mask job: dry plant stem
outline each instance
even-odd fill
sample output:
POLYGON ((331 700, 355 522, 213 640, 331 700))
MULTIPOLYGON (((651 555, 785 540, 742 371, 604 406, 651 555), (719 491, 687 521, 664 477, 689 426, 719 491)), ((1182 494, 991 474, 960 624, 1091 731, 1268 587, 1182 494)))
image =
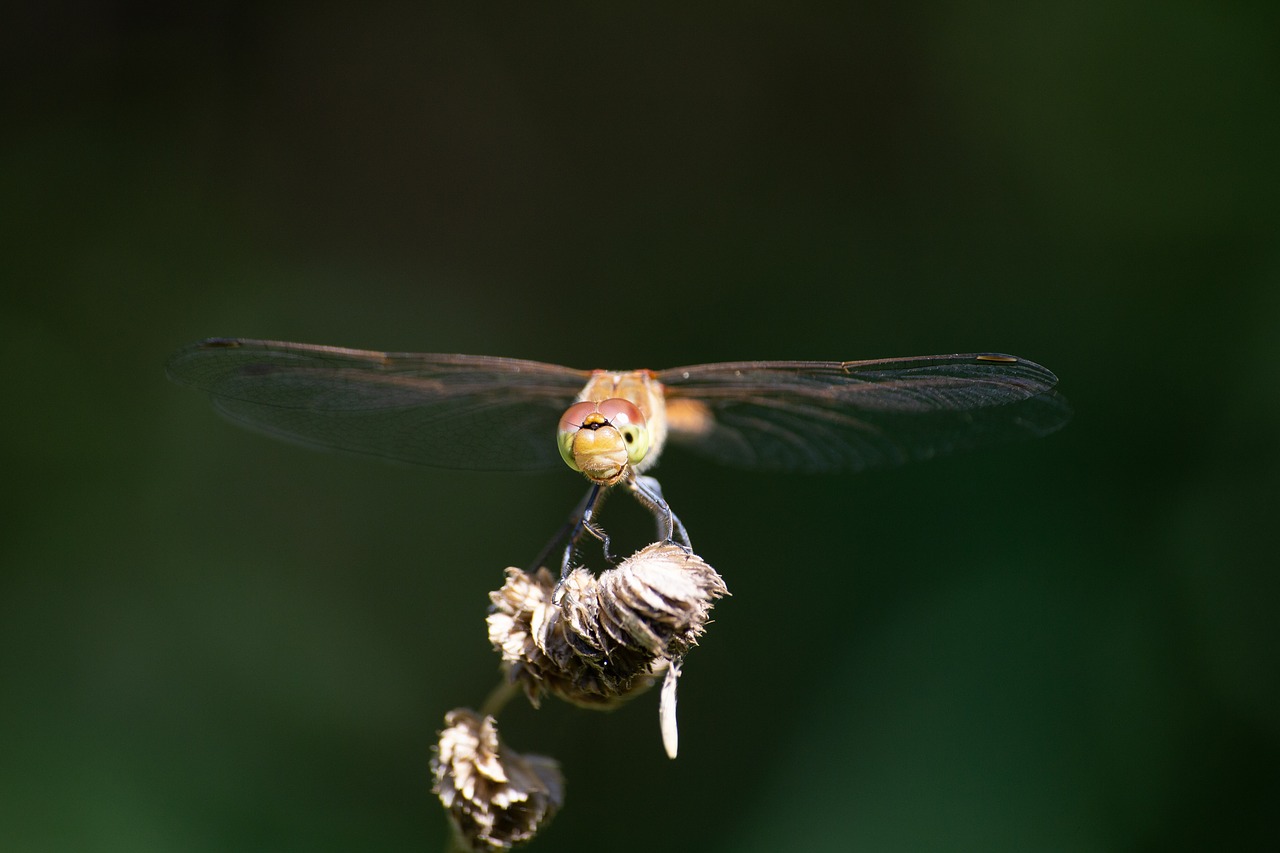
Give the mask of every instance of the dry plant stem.
POLYGON ((520 692, 520 687, 509 679, 504 677, 500 683, 489 693, 480 708, 479 713, 483 716, 492 716, 496 718, 508 702, 520 692))

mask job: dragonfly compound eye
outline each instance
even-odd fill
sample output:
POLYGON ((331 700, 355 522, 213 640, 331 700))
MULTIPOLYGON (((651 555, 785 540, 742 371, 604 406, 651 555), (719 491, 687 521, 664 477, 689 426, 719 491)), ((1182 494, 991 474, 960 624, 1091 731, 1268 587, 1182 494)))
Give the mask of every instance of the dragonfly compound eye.
POLYGON ((557 443, 561 456, 569 467, 576 471, 582 470, 574 459, 573 446, 574 438, 578 431, 582 429, 588 416, 596 412, 597 404, 592 402, 580 402, 569 407, 562 416, 557 427, 557 443))

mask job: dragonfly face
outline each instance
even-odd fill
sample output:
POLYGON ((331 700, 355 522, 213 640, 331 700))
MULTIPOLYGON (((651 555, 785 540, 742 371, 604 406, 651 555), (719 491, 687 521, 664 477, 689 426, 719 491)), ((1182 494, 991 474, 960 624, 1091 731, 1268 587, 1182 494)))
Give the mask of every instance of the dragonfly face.
POLYGON ((592 482, 602 485, 613 485, 623 477, 629 468, 637 473, 651 467, 657 460, 666 436, 665 405, 662 385, 647 371, 618 372, 596 371, 578 396, 578 402, 568 408, 558 423, 556 438, 560 454, 569 467, 584 474, 592 482))
POLYGON ((613 485, 624 475, 629 465, 637 465, 644 460, 649 448, 649 431, 644 417, 636 405, 623 398, 610 398, 599 402, 583 401, 572 405, 561 418, 557 432, 557 440, 561 455, 569 467, 584 474, 590 481, 603 485, 613 485))

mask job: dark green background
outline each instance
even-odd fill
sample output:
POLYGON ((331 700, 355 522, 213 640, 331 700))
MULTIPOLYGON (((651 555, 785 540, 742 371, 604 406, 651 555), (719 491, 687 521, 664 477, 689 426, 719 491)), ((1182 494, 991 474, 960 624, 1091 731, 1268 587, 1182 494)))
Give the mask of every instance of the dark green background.
POLYGON ((522 4, 426 11, 405 5, 136 3, 30 5, 0 29, 6 119, 0 137, 0 341, 4 361, 0 608, 0 849, 17 851, 438 850, 446 824, 428 792, 428 749, 447 709, 480 701, 497 677, 481 619, 504 566, 528 562, 583 489, 570 472, 534 477, 398 469, 276 444, 220 422, 200 395, 167 383, 161 364, 175 347, 207 335, 253 336, 384 349, 500 354, 591 367, 653 367, 748 358, 850 359, 974 350, 1010 351, 1050 365, 1077 412, 1068 429, 1046 440, 863 477, 791 477, 724 471, 671 451, 657 472, 699 549, 733 590, 684 672, 681 758, 663 757, 652 693, 613 715, 514 705, 501 722, 513 747, 560 758, 568 779, 566 808, 534 849, 636 851, 1040 851, 1262 849, 1276 843, 1280 776, 1280 626, 1275 565, 1280 318, 1280 13, 1276 4, 1120 3, 789 6, 756 2, 703 8, 522 4))

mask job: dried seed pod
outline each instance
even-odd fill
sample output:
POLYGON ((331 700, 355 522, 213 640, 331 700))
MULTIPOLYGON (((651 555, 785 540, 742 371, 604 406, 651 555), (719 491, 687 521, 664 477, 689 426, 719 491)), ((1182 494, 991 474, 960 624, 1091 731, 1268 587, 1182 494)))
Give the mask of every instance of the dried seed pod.
POLYGON ((651 686, 670 664, 685 654, 705 628, 713 601, 728 593, 721 577, 695 554, 671 542, 649 545, 598 578, 584 569, 575 570, 560 584, 558 605, 551 602, 556 590, 551 574, 543 568, 533 577, 509 568, 505 587, 490 595, 493 607, 488 620, 490 641, 501 654, 511 677, 520 683, 534 705, 547 692, 585 707, 610 707, 651 686))
POLYGON ((550 693, 579 706, 590 708, 611 708, 649 687, 664 670, 666 661, 656 662, 648 659, 622 667, 607 658, 604 647, 596 637, 596 607, 597 579, 584 569, 573 572, 561 585, 561 606, 551 603, 556 584, 545 568, 532 577, 514 568, 507 570, 507 580, 502 589, 489 594, 493 605, 487 620, 490 642, 501 654, 510 678, 521 685, 532 704, 539 705, 542 695, 550 693))
POLYGON ((506 849, 532 838, 551 818, 563 803, 563 780, 556 762, 548 757, 518 754, 500 740, 494 718, 481 716, 468 709, 455 709, 445 716, 446 728, 441 731, 432 761, 433 789, 445 807, 458 840, 463 846, 478 853, 506 849))
POLYGON ((646 547, 600 577, 597 596, 604 633, 624 647, 673 660, 685 654, 705 629, 714 600, 729 593, 722 578, 695 553, 672 543, 656 543, 646 547))

